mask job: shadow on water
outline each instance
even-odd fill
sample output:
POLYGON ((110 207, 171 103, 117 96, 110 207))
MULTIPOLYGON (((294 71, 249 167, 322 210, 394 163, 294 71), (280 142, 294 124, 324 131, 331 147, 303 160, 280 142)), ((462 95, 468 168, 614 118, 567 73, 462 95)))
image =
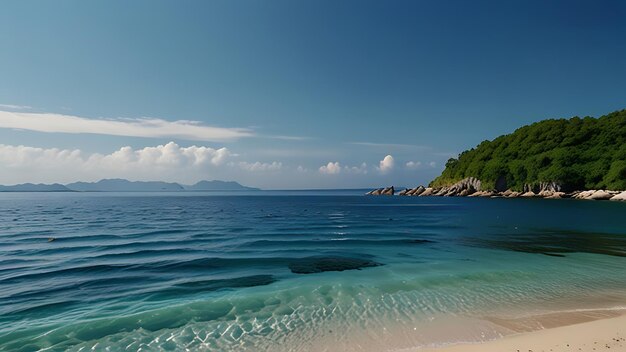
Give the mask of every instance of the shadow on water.
POLYGON ((461 240, 462 243, 470 246, 530 253, 534 253, 558 257, 565 257, 565 254, 572 253, 588 253, 622 257, 626 257, 626 235, 615 234, 566 231, 542 230, 535 233, 482 235, 474 237, 466 237, 461 240))

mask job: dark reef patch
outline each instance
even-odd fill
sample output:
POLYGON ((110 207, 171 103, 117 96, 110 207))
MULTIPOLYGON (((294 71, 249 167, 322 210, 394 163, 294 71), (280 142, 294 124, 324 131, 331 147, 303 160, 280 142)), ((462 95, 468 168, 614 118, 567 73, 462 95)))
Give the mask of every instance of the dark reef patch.
POLYGON ((309 257, 307 258, 303 258, 289 263, 288 267, 293 273, 300 274, 309 274, 332 271, 359 270, 363 268, 379 266, 380 264, 369 260, 363 259, 343 257, 309 257))

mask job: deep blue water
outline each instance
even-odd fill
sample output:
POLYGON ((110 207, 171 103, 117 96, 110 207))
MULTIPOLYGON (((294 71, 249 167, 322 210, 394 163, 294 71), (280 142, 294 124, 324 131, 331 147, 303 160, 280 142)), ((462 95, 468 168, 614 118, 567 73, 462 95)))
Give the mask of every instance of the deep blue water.
MULTIPOLYGON (((479 319, 486 316, 508 316, 586 308, 618 308, 626 305, 626 203, 565 200, 392 197, 366 197, 346 192, 284 192, 224 195, 212 193, 166 194, 30 193, 0 194, 0 350, 12 351, 61 350, 209 350, 213 351, 314 350, 379 350, 389 346, 400 348, 442 340, 427 329, 449 318, 479 319)), ((473 327, 479 335, 492 327, 487 325, 473 327)))

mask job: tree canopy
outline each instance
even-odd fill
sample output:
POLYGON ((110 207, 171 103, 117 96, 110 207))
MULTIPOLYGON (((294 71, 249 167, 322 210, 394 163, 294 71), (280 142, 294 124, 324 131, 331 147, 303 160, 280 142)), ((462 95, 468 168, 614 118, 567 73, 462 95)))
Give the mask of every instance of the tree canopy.
POLYGON ((501 136, 491 141, 484 141, 474 148, 463 152, 456 158, 449 159, 442 174, 431 182, 430 186, 435 187, 448 186, 464 178, 472 176, 481 180, 484 188, 494 188, 497 180, 506 180, 506 186, 511 189, 521 191, 525 185, 536 185, 542 182, 557 182, 566 190, 601 189, 626 190, 626 109, 608 114, 599 118, 585 117, 575 117, 568 119, 549 119, 521 127, 511 134, 501 136))

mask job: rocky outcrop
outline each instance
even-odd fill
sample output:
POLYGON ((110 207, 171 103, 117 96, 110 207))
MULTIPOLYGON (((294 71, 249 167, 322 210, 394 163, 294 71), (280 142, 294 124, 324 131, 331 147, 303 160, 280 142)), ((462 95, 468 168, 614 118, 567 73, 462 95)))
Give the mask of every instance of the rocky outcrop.
POLYGON ((616 195, 616 192, 610 192, 603 190, 590 190, 588 191, 584 191, 579 193, 575 196, 573 197, 577 199, 600 200, 608 200, 612 198, 616 195))
MULTIPOLYGON (((413 188, 407 188, 398 193, 399 196, 429 196, 452 197, 475 197, 532 198, 557 199, 567 198, 597 200, 603 200, 626 201, 626 191, 592 190, 580 191, 576 191, 569 193, 564 192, 562 187, 559 183, 553 182, 544 182, 533 185, 524 185, 524 192, 519 192, 509 189, 501 191, 491 189, 485 190, 481 189, 482 185, 481 181, 473 177, 468 177, 450 186, 436 188, 420 186, 413 188)), ((395 191, 393 186, 391 187, 375 189, 365 194, 369 195, 394 195, 395 191)))
POLYGON ((393 186, 391 186, 389 187, 376 189, 368 192, 364 195, 391 195, 391 196, 395 194, 395 190, 393 186))
POLYGON ((420 196, 426 189, 425 187, 420 185, 420 186, 417 187, 411 190, 407 195, 414 196, 420 196))
POLYGON ((366 193, 365 195, 380 195, 383 189, 381 188, 379 189, 375 189, 366 193))
POLYGON ((395 191, 393 186, 392 186, 384 189, 383 190, 381 193, 381 195, 394 195, 395 191))
POLYGON ((425 189, 419 196, 429 196, 433 195, 434 189, 434 188, 429 187, 425 189))
POLYGON ((626 191, 622 192, 621 192, 615 195, 611 198, 609 199, 612 201, 626 201, 626 191))

